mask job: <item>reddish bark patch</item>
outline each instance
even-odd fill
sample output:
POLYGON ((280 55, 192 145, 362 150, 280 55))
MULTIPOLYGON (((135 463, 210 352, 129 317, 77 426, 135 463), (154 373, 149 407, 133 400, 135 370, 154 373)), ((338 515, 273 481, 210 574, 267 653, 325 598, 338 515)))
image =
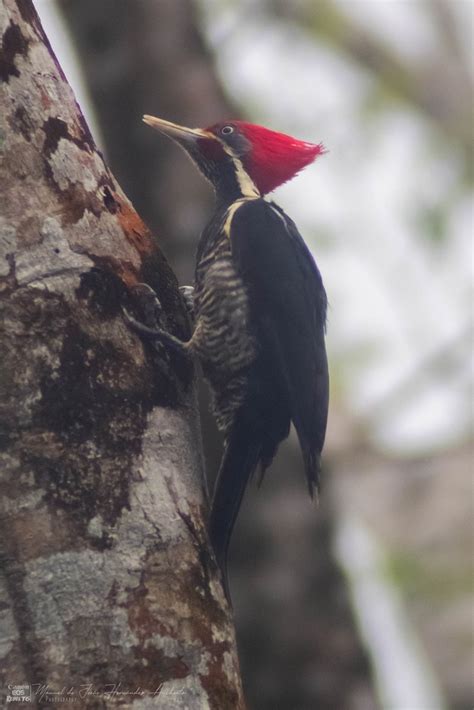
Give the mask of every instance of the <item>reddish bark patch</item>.
POLYGON ((164 624, 157 614, 150 609, 147 599, 148 595, 148 589, 144 581, 144 573, 142 576, 139 587, 133 590, 127 601, 128 613, 128 620, 130 628, 138 638, 141 644, 155 634, 172 637, 175 635, 171 626, 164 624))
POLYGON ((154 252, 157 248, 153 241, 151 232, 128 202, 124 200, 115 192, 112 196, 117 206, 118 212, 118 218, 127 240, 133 245, 140 255, 148 255, 154 252))
POLYGON ((234 686, 230 686, 228 678, 223 667, 224 664, 223 655, 226 652, 232 653, 232 650, 229 643, 218 643, 213 646, 212 650, 213 654, 208 666, 208 672, 199 676, 203 687, 207 692, 214 708, 232 708, 237 710, 243 706, 239 702, 239 696, 237 691, 234 686))

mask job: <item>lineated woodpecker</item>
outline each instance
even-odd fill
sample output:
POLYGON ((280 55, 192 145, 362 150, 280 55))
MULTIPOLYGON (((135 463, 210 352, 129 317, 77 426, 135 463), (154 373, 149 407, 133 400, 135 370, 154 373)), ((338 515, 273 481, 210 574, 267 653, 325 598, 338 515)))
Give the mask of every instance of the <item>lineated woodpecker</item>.
POLYGON ((324 152, 323 146, 301 141, 266 128, 239 121, 221 122, 206 129, 189 129, 152 116, 144 116, 145 123, 173 139, 186 151, 215 189, 217 200, 216 209, 199 242, 195 275, 194 302, 195 327, 191 339, 184 343, 165 331, 133 323, 144 333, 158 338, 169 345, 197 356, 213 393, 213 407, 219 428, 225 433, 225 450, 214 492, 210 520, 210 536, 228 595, 227 554, 231 534, 248 480, 260 464, 262 477, 293 422, 300 442, 310 496, 318 486, 320 458, 325 436, 328 406, 328 371, 324 337, 327 300, 320 273, 311 254, 292 220, 275 204, 262 199, 264 195, 290 179, 324 152))

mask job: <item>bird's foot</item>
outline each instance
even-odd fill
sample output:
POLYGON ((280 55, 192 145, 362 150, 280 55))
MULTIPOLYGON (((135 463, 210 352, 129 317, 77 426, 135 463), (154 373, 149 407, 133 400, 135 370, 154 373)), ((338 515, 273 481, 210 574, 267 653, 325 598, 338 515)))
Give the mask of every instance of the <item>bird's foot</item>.
POLYGON ((133 297, 144 317, 143 321, 137 320, 127 309, 123 308, 124 317, 130 328, 152 342, 159 351, 163 345, 188 357, 187 347, 185 343, 169 333, 162 326, 165 319, 164 313, 160 302, 154 290, 148 284, 140 283, 133 288, 133 297))
POLYGON ((162 324, 163 316, 163 309, 156 293, 151 286, 145 283, 138 283, 133 289, 133 294, 136 301, 144 315, 144 323, 150 327, 156 327, 162 324))
POLYGON ((130 327, 137 332, 144 334, 150 334, 150 331, 161 330, 163 315, 163 309, 155 291, 147 284, 143 283, 137 283, 131 290, 133 301, 138 307, 138 309, 143 315, 143 321, 140 321, 133 317, 127 309, 123 306, 123 312, 126 320, 130 327))

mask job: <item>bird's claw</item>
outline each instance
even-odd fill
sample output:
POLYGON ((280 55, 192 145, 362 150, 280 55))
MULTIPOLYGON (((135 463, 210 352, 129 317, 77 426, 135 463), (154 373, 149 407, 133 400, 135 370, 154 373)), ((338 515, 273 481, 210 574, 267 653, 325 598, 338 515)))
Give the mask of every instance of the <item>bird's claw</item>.
MULTIPOLYGON (((144 318, 144 324, 150 328, 155 328, 161 325, 163 314, 163 309, 155 291, 147 284, 143 283, 139 283, 133 287, 133 297, 139 306, 140 310, 143 314, 144 318)), ((135 324, 142 325, 128 314, 130 324, 135 328, 135 324)))
POLYGON ((124 318, 129 326, 135 331, 148 336, 159 335, 160 331, 159 329, 149 327, 149 326, 133 317, 129 311, 123 306, 122 311, 124 318))
POLYGON ((144 321, 138 320, 124 307, 122 307, 123 314, 126 321, 130 328, 152 342, 154 347, 160 354, 169 349, 180 353, 189 359, 189 354, 186 349, 186 344, 168 332, 166 328, 166 318, 159 300, 156 294, 152 288, 146 284, 140 283, 133 288, 133 299, 138 305, 140 310, 144 316, 144 321))
POLYGON ((124 305, 122 309, 123 316, 127 324, 131 329, 151 342, 161 359, 168 360, 168 355, 165 348, 160 339, 162 332, 161 326, 163 317, 163 310, 160 302, 155 292, 148 284, 142 283, 138 283, 131 289, 131 293, 134 305, 136 304, 140 315, 143 315, 143 320, 137 320, 124 305))

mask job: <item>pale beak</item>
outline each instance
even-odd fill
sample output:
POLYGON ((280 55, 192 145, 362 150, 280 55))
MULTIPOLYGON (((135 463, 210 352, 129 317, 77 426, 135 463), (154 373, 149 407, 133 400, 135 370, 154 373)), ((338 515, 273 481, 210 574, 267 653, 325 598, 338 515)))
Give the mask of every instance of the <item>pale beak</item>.
POLYGON ((207 139, 211 138, 215 140, 215 136, 211 132, 197 128, 190 128, 178 125, 163 119, 148 115, 144 115, 143 120, 147 125, 159 131, 165 135, 181 144, 194 143, 199 139, 207 139))

